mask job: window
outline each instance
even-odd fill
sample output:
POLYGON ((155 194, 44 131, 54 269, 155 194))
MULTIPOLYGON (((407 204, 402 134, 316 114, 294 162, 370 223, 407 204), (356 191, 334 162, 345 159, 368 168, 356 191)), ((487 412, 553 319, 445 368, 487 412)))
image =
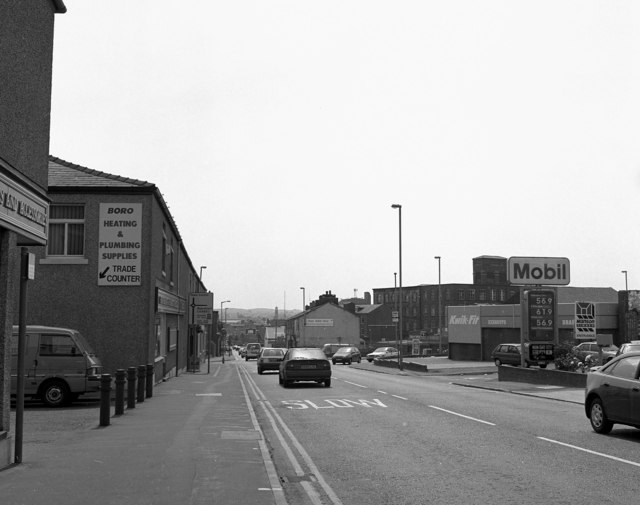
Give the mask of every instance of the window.
POLYGON ((47 355, 56 356, 71 356, 76 355, 78 351, 72 338, 66 335, 50 335, 42 334, 40 342, 40 355, 43 356, 47 355))
POLYGON ((459 289, 458 292, 458 299, 459 301, 463 301, 465 298, 465 293, 464 289, 459 289))
POLYGON ((49 233, 47 247, 47 256, 84 256, 84 229, 85 221, 83 205, 50 205, 49 233))
POLYGON ((640 357, 634 356, 619 361, 607 371, 613 376, 618 377, 626 379, 637 379, 638 365, 640 361, 640 357))

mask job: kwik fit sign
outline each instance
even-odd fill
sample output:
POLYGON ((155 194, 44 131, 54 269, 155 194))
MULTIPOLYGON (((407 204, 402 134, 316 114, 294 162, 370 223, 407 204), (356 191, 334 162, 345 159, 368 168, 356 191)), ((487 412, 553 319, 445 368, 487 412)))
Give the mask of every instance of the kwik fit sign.
POLYGON ((508 281, 513 284, 520 285, 568 285, 570 282, 570 264, 569 259, 562 257, 510 257, 508 260, 508 281))

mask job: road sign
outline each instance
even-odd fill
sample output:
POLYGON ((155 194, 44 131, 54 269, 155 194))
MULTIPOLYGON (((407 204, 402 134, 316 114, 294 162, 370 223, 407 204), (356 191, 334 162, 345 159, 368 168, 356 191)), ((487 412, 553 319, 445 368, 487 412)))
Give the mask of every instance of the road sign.
POLYGON ((98 286, 141 286, 141 250, 142 228, 142 203, 100 203, 99 220, 98 269, 98 286))
POLYGON ((190 293, 189 298, 188 306, 189 320, 189 324, 202 325, 208 325, 213 324, 213 293, 205 292, 199 292, 197 293, 190 293))
POLYGON ((396 323, 399 322, 399 311, 392 311, 392 322, 396 323))

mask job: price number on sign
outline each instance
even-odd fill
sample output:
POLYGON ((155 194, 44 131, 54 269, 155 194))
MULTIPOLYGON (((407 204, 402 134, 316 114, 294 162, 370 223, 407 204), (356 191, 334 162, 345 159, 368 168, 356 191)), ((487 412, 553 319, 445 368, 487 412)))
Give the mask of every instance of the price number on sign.
POLYGON ((528 313, 529 335, 529 340, 534 341, 553 341, 555 326, 555 292, 551 291, 538 292, 528 292, 528 313))

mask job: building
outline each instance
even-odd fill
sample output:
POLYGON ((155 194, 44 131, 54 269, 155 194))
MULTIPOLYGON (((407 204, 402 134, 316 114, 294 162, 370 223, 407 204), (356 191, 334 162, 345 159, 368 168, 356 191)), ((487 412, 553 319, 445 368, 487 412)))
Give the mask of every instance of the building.
POLYGON ((328 291, 317 300, 311 303, 306 310, 287 319, 285 323, 287 343, 287 347, 320 347, 328 343, 341 343, 359 346, 360 342, 360 320, 356 313, 339 306, 337 297, 328 291))
POLYGON ((21 246, 32 248, 46 244, 48 231, 49 203, 47 196, 47 169, 49 146, 54 22, 55 15, 67 12, 62 0, 32 0, 28 2, 0 2, 0 32, 2 36, 2 51, 0 55, 0 164, 0 469, 10 464, 13 439, 10 429, 10 375, 11 351, 10 340, 14 318, 14 301, 19 297, 21 246))
MULTIPOLYGON (((473 259, 473 284, 449 283, 412 286, 402 286, 402 338, 407 339, 413 336, 421 336, 439 346, 441 333, 446 344, 446 309, 450 306, 470 305, 490 303, 495 304, 506 304, 519 303, 520 287, 510 285, 507 280, 507 258, 496 256, 481 256, 473 259)), ((373 303, 378 304, 386 304, 399 311, 399 289, 395 287, 373 289, 373 303)))
MULTIPOLYGON (((521 341, 522 316, 521 317, 521 304, 513 305, 493 305, 451 306, 447 307, 447 326, 450 358, 457 360, 490 360, 492 350, 500 343, 517 343, 521 341)), ((594 321, 597 332, 601 334, 611 334, 615 343, 620 344, 618 306, 618 293, 611 288, 577 288, 561 286, 556 288, 557 298, 557 311, 556 322, 558 330, 558 343, 576 344, 579 337, 576 337, 576 303, 591 302, 595 308, 594 321)))
POLYGON ((103 362, 104 372, 113 374, 116 370, 146 364, 154 364, 156 381, 171 376, 187 368, 194 368, 205 357, 210 326, 189 326, 187 304, 190 293, 206 291, 188 254, 175 222, 159 190, 154 184, 93 170, 50 156, 49 165, 49 196, 51 200, 48 245, 36 253, 36 277, 29 286, 28 303, 28 324, 38 324, 78 329, 87 339, 103 362))
POLYGON ((355 314, 360 320, 360 341, 359 346, 365 349, 377 347, 382 344, 380 342, 388 342, 396 339, 396 334, 397 324, 393 323, 392 318, 392 306, 384 304, 366 304, 344 303, 343 308, 355 314))

